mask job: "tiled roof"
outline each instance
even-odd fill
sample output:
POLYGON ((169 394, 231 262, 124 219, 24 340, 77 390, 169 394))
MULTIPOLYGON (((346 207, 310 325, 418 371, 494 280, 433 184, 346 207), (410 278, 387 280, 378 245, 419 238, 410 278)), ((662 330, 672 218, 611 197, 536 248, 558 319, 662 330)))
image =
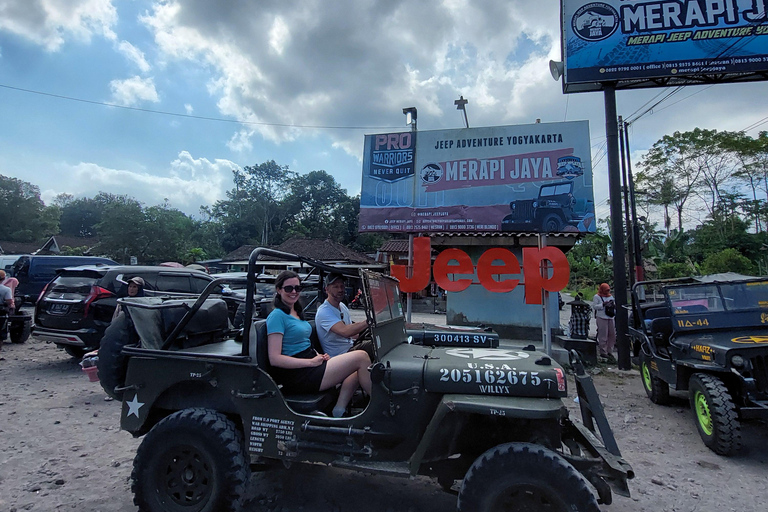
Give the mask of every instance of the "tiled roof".
POLYGON ((316 239, 295 237, 287 240, 275 248, 277 250, 310 258, 317 260, 328 262, 333 261, 355 263, 374 263, 374 260, 363 254, 353 250, 339 243, 329 239, 316 239))
MULTIPOLYGON (((327 239, 318 239, 294 237, 271 249, 306 257, 325 262, 370 263, 376 262, 364 254, 355 251, 337 242, 327 239)), ((248 260, 252 251, 259 246, 251 245, 244 245, 222 258, 222 262, 235 261, 244 261, 248 260)), ((270 259, 264 257, 260 259, 270 259)))
POLYGON ((395 253, 408 253, 408 240, 390 240, 385 242, 379 249, 380 252, 395 253))

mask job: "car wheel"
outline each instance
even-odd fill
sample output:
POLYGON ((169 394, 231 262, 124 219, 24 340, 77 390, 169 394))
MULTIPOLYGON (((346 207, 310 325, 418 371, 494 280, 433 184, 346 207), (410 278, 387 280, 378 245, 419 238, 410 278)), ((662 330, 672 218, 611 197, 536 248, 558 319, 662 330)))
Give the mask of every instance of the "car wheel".
POLYGON ((69 355, 74 358, 81 359, 86 352, 85 348, 71 346, 67 345, 63 345, 65 352, 69 355))
POLYGON ((239 510, 250 474, 248 457, 246 453, 242 435, 233 422, 221 413, 204 409, 186 409, 167 416, 152 428, 138 448, 131 475, 134 503, 143 512, 211 512, 239 510))
POLYGON ((469 469, 463 481, 458 500, 458 512, 520 511, 547 510, 554 512, 569 512, 575 510, 582 512, 599 512, 597 501, 588 482, 577 470, 558 454, 539 445, 524 443, 510 443, 496 446, 478 457, 469 469))
POLYGON ((641 356, 640 370, 643 386, 648 397, 654 404, 665 405, 669 403, 669 385, 658 377, 653 375, 650 366, 651 362, 649 356, 641 356))
POLYGON ((9 333, 10 341, 17 344, 24 343, 29 337, 31 333, 31 318, 27 315, 19 315, 15 318, 9 320, 9 333))
POLYGON ((741 447, 740 425, 735 407, 730 394, 722 380, 713 375, 697 373, 691 377, 689 384, 689 394, 691 406, 699 433, 705 445, 719 455, 731 455, 741 447))
POLYGON ((115 391, 115 389, 124 386, 127 369, 127 357, 122 354, 123 347, 138 343, 139 339, 130 319, 122 312, 108 326, 100 343, 97 365, 99 373, 100 382, 106 394, 116 400, 122 400, 123 391, 115 391))
POLYGON ((562 224, 561 220, 559 216, 555 214, 548 214, 544 219, 541 225, 542 232, 547 233, 559 232, 561 230, 562 224))

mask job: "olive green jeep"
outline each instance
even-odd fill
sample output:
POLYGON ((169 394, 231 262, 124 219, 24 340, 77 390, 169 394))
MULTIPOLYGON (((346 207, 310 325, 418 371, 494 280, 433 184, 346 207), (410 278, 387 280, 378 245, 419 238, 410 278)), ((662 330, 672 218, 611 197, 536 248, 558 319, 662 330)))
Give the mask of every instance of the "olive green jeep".
POLYGON ((634 471, 622 458, 591 380, 574 353, 572 357, 583 423, 571 419, 563 401, 567 394, 566 372, 559 364, 532 346, 475 347, 477 336, 422 337, 423 344, 409 343, 397 279, 361 270, 368 331, 376 352, 370 369, 373 385, 371 396, 359 395, 350 417, 334 418, 327 414, 335 401, 334 390, 311 395, 289 395, 270 377, 265 320, 253 319, 253 291, 256 261, 260 255, 302 262, 322 277, 338 268, 295 255, 260 248, 251 253, 247 283, 246 321, 242 330, 232 330, 220 316, 226 312, 208 292, 226 279, 214 281, 195 302, 146 298, 121 298, 125 313, 115 321, 102 342, 99 357, 99 372, 106 391, 122 400, 121 427, 136 436, 144 436, 135 458, 131 481, 135 504, 143 511, 227 511, 240 509, 251 470, 268 471, 273 463, 318 463, 370 473, 407 477, 425 475, 433 478, 448 492, 457 492, 458 511, 536 510, 573 511, 599 511, 598 503, 610 504, 613 492, 629 497, 628 482, 634 471))

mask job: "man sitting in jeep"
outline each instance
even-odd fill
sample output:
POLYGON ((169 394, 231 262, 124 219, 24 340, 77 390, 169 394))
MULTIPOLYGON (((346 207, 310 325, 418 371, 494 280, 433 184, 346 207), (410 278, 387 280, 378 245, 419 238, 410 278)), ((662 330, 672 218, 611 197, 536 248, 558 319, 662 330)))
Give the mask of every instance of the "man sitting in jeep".
POLYGON ((353 350, 365 350, 372 362, 375 358, 372 343, 367 341, 354 340, 358 335, 367 328, 367 323, 363 322, 352 323, 349 310, 342 301, 345 294, 345 280, 342 274, 331 273, 325 281, 326 300, 318 308, 315 318, 315 322, 319 341, 325 353, 332 357, 353 350))

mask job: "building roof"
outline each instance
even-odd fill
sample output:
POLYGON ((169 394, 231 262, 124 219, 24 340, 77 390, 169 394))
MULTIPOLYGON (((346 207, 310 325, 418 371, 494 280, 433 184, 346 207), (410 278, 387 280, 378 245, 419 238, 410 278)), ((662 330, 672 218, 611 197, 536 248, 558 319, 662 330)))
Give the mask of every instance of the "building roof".
MULTIPOLYGON (((375 261, 366 255, 353 250, 339 243, 329 239, 320 239, 293 237, 274 247, 272 249, 325 262, 368 263, 375 263, 375 261)), ((260 246, 252 245, 244 245, 224 256, 221 262, 247 261, 252 251, 260 246)), ((265 256, 260 259, 270 259, 265 256)))
POLYGON ((87 254, 100 243, 97 237, 80 237, 57 235, 43 240, 32 242, 22 242, 0 241, 0 253, 5 254, 29 254, 33 253, 42 254, 56 254, 60 253, 62 247, 67 246, 71 248, 84 247, 88 248, 83 252, 87 254))
POLYGON ((306 257, 321 261, 327 262, 374 263, 374 260, 364 254, 355 251, 339 243, 329 239, 324 240, 320 239, 293 237, 274 248, 281 251, 306 257))

